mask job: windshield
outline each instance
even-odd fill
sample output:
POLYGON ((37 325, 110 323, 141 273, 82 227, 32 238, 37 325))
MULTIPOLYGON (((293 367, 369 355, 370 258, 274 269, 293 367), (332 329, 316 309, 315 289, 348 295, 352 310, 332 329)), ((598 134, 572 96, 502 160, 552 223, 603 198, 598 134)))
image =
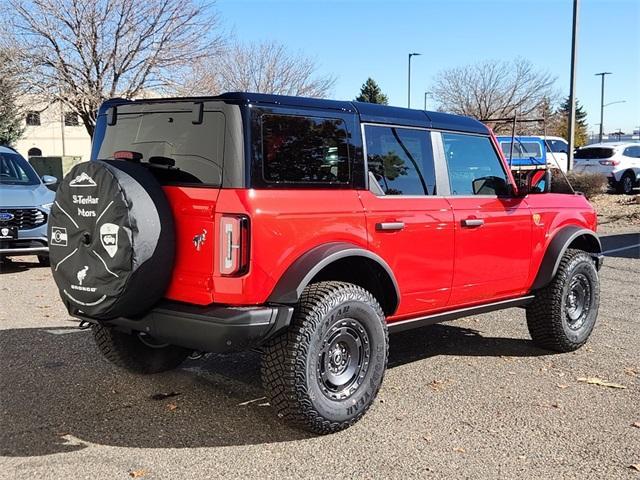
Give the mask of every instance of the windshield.
POLYGON ((40 179, 29 163, 20 155, 16 153, 0 152, 0 184, 5 185, 37 185, 40 183, 40 179))
POLYGON ((574 158, 579 159, 598 159, 609 158, 614 155, 614 148, 595 148, 583 148, 576 151, 574 158))
MULTIPOLYGON (((517 139, 514 143, 513 154, 513 159, 542 158, 542 151, 540 143, 536 142, 519 142, 517 139)), ((502 142, 501 147, 504 154, 508 160, 510 153, 511 142, 502 142)))
POLYGON ((108 159, 133 157, 150 166, 154 174, 165 184, 202 184, 219 186, 221 184, 224 142, 225 120, 224 114, 219 111, 203 111, 199 122, 194 122, 193 104, 166 103, 168 104, 126 105, 118 106, 115 125, 106 125, 106 120, 102 114, 98 121, 104 123, 104 137, 98 136, 93 150, 98 152, 96 159, 108 159))

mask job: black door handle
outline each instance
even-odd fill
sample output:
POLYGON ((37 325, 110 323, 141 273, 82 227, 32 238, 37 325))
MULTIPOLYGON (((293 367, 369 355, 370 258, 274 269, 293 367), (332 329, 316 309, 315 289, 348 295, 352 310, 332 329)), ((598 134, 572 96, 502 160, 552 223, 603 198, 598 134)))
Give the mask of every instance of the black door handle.
POLYGON ((479 227, 483 225, 485 220, 481 219, 465 219, 463 220, 462 221, 462 226, 467 227, 479 227))
POLYGON ((398 231, 404 229, 405 225, 404 222, 381 222, 375 224, 376 231, 398 231))

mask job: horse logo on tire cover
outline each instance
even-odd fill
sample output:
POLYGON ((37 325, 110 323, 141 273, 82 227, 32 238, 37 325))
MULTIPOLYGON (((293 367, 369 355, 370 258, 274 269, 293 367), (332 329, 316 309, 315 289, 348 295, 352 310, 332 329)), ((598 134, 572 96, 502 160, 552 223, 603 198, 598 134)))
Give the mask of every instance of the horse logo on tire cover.
POLYGON ((100 226, 100 240, 102 245, 111 258, 113 258, 117 252, 118 246, 118 236, 119 226, 111 223, 106 223, 100 226))

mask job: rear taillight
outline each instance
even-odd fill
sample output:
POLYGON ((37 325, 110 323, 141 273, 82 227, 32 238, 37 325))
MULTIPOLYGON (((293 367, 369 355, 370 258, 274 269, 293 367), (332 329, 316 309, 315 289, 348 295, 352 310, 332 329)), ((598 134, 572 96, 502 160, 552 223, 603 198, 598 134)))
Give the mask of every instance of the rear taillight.
POLYGON ((616 166, 621 162, 614 160, 600 160, 599 163, 604 166, 616 166))
POLYGON ((238 215, 222 215, 220 222, 220 273, 227 276, 240 275, 246 272, 248 268, 249 252, 249 222, 247 217, 238 215))

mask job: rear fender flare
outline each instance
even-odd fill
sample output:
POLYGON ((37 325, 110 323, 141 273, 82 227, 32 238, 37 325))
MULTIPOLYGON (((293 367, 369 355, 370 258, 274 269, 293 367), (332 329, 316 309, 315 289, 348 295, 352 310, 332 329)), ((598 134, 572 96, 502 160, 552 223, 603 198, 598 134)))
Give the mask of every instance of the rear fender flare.
POLYGON ((344 242, 334 242, 317 246, 301 256, 290 265, 277 283, 268 299, 269 303, 294 304, 298 302, 304 289, 319 272, 335 261, 348 257, 362 257, 374 261, 385 270, 394 287, 396 299, 395 308, 400 302, 400 291, 395 277, 391 268, 384 259, 372 252, 356 245, 344 242))

